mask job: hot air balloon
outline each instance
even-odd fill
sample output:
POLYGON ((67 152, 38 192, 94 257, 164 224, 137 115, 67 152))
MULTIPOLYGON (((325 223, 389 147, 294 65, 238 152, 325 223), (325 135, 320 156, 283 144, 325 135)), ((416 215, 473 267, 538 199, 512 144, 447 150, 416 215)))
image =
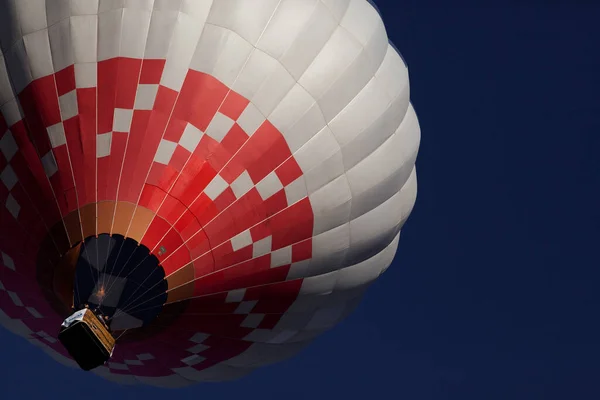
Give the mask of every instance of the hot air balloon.
POLYGON ((1 0, 0 15, 0 322, 62 363, 85 369, 117 382, 177 387, 199 382, 236 379, 261 366, 287 359, 346 317, 360 301, 367 287, 389 267, 397 249, 401 230, 417 198, 415 164, 420 138, 419 123, 409 99, 409 76, 403 59, 389 42, 380 14, 367 0, 1 0))

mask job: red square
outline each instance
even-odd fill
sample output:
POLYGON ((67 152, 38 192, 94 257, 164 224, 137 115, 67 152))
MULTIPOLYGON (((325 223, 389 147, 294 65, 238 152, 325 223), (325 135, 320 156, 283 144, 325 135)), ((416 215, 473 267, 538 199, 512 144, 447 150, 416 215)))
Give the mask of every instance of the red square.
POLYGON ((250 138, 234 157, 231 162, 235 167, 242 166, 247 170, 254 182, 259 182, 292 155, 284 138, 278 130, 270 123, 267 120, 250 138))
POLYGON ((215 199, 214 203, 218 210, 223 211, 228 207, 234 202, 236 201, 236 198, 234 193, 230 186, 215 199))
POLYGON ((203 192, 193 203, 189 208, 190 210, 196 217, 203 227, 220 213, 210 198, 203 192))
POLYGON ((248 100, 239 94, 233 91, 229 91, 226 97, 224 102, 221 106, 219 111, 223 114, 234 120, 238 119, 249 103, 249 100, 248 100))
POLYGON ((187 162, 191 155, 191 153, 183 147, 179 145, 176 145, 176 148, 170 160, 169 165, 179 172, 182 171, 187 162))
POLYGON ((201 295, 206 293, 206 288, 201 279, 199 279, 213 272, 214 270, 214 261, 212 253, 210 252, 205 253, 193 261, 194 267, 195 282, 195 286, 194 295, 196 296, 201 295))
POLYGON ((56 73, 55 75, 56 85, 59 97, 73 90, 75 90, 76 86, 74 65, 71 65, 56 73))
MULTIPOLYGON (((221 171, 230 160, 233 154, 228 151, 223 145, 215 141, 211 151, 206 159, 210 164, 216 171, 221 171)), ((203 137, 208 137, 207 135, 203 137)), ((228 180, 225 178, 226 182, 228 180)))
POLYGON ((228 90, 226 86, 210 75, 193 70, 189 70, 185 79, 173 113, 173 117, 188 121, 199 129, 204 132, 213 118, 222 102, 227 94, 228 90))
POLYGON ((0 113, 0 134, 4 134, 8 128, 8 126, 4 117, 2 113, 0 113))
POLYGON ((162 59, 147 59, 143 60, 141 72, 140 77, 140 84, 158 84, 160 83, 166 60, 162 59))
POLYGON ((271 216, 283 210, 288 206, 287 202, 287 198, 284 190, 283 189, 278 192, 269 198, 264 201, 264 206, 267 212, 267 216, 271 216))
POLYGON ((256 242, 265 238, 273 234, 272 233, 272 232, 269 220, 265 220, 251 228, 251 235, 254 242, 256 242))
POLYGON ((168 258, 164 260, 161 264, 163 267, 167 276, 172 273, 184 267, 190 263, 190 256, 188 251, 185 246, 180 246, 173 254, 172 251, 167 253, 168 258))
POLYGON ((58 96, 56 91, 55 82, 52 76, 48 76, 35 81, 19 95, 24 112, 26 116, 31 117, 35 114, 36 118, 39 118, 44 127, 51 126, 61 121, 61 117, 58 96))
POLYGON ((128 58, 119 58, 118 66, 117 87, 117 91, 115 105, 116 108, 133 109, 134 107, 141 67, 141 60, 128 58))
POLYGON ((159 111, 167 115, 170 115, 176 101, 178 94, 177 92, 169 88, 163 86, 159 86, 156 98, 154 103, 153 110, 159 111))
POLYGON ((244 144, 250 138, 236 122, 221 142, 221 145, 233 156, 244 144))
POLYGON ((287 186, 293 182, 301 176, 302 176, 302 171, 300 167, 293 156, 288 159, 282 165, 277 168, 275 172, 284 186, 287 186))
POLYGON ((98 63, 97 68, 97 104, 98 116, 97 114, 98 133, 106 133, 112 131, 117 88, 118 68, 119 70, 118 59, 110 59, 98 63))
POLYGON ((250 228, 259 223, 267 218, 267 215, 264 204, 256 188, 254 188, 239 199, 228 209, 236 223, 237 229, 240 232, 250 228))
POLYGON ((147 230, 141 242, 147 247, 151 250, 153 250, 172 227, 163 219, 159 217, 155 217, 150 225, 147 230))
POLYGON ((186 207, 179 201, 171 196, 167 195, 159 210, 158 215, 163 218, 172 225, 178 220, 185 211, 186 207))
POLYGON ((237 234, 238 234, 235 223, 230 213, 227 211, 220 214, 212 221, 205 226, 205 230, 208 237, 213 248, 221 244, 226 242, 237 234))
POLYGON ((147 183, 155 185, 159 187, 166 192, 170 188, 177 177, 179 172, 170 166, 154 162, 152 165, 149 176, 148 175, 147 183))
POLYGON ((147 208, 155 212, 157 212, 165 197, 166 197, 166 193, 159 188, 155 186, 147 184, 144 184, 144 188, 138 204, 143 207, 147 208))
POLYGON ((313 212, 310 202, 307 198, 298 202, 279 213, 273 216, 269 220, 273 231, 272 248, 275 250, 288 246, 308 238, 312 237, 313 227, 313 212))
MULTIPOLYGON (((200 230, 194 235, 186 241, 186 247, 189 249, 192 260, 201 259, 206 255, 208 255, 211 261, 211 266, 210 270, 212 271, 214 266, 212 254, 210 244, 206 235, 204 231, 200 230)), ((197 265, 201 264, 203 260, 199 260, 197 265)), ((197 278, 199 275, 196 275, 197 278)))
POLYGON ((191 238, 197 233, 203 229, 200 224, 193 214, 188 210, 186 209, 184 213, 175 225, 175 227, 185 241, 191 238))
POLYGON ((170 192, 171 195, 179 199, 185 206, 191 206, 194 202, 216 175, 216 173, 209 164, 192 155, 180 174, 170 192))
POLYGON ((312 257, 312 238, 297 243, 292 246, 292 261, 293 263, 309 259, 312 257))
POLYGON ((166 129, 163 139, 166 140, 178 143, 180 140, 187 124, 187 122, 175 118, 171 118, 166 129))
POLYGON ((179 265, 179 268, 184 266, 191 261, 189 258, 189 253, 183 244, 183 242, 180 236, 176 231, 177 230, 171 228, 159 241, 153 252, 161 262, 167 258, 178 257, 182 265, 179 265), (178 254, 180 249, 184 250, 183 254, 178 254))
POLYGON ((252 257, 253 250, 251 245, 245 247, 234 252, 231 247, 230 243, 229 241, 224 244, 220 246, 213 250, 213 254, 215 258, 215 269, 218 270, 224 269, 228 267, 234 266, 240 263, 251 259, 252 257))

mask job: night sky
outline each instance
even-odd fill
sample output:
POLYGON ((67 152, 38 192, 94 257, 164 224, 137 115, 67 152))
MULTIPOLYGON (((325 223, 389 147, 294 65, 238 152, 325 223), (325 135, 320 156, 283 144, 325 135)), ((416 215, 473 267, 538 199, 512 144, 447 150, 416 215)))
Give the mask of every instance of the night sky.
POLYGON ((371 288, 354 314, 295 358, 258 371, 234 383, 200 385, 175 391, 117 385, 90 374, 61 366, 26 341, 0 329, 2 399, 66 398, 84 395, 86 400, 111 398, 171 399, 366 399, 555 400, 600 398, 600 331, 598 286, 600 282, 600 59, 600 3, 589 1, 517 1, 377 0, 390 36, 409 65, 412 99, 421 122, 422 140, 417 166, 419 189, 417 204, 404 229, 395 263, 371 288))

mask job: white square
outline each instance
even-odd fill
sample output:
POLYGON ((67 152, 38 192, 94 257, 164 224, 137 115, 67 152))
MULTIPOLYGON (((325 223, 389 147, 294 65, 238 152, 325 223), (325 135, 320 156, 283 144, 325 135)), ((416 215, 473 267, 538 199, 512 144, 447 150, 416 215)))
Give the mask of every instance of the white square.
POLYGON ((264 314, 249 314, 244 320, 241 324, 241 327, 250 328, 256 329, 263 320, 265 316, 264 314))
POLYGON ((35 308, 31 307, 26 307, 27 311, 33 316, 38 319, 43 318, 43 317, 35 308))
POLYGON ((310 275, 309 271, 312 259, 308 259, 298 262, 292 263, 287 275, 286 280, 293 280, 306 277, 310 275))
POLYGON ((12 159, 17 152, 18 151, 18 147, 11 132, 7 130, 0 140, 0 150, 3 154, 5 158, 8 162, 12 159))
POLYGON ((97 86, 97 63, 79 63, 75 65, 75 74, 76 88, 93 88, 97 86))
POLYGON ((70 0, 70 9, 71 15, 75 16, 80 15, 93 15, 98 13, 98 8, 99 0, 70 0))
POLYGON ((207 135, 219 142, 221 142, 226 135, 233 126, 235 122, 230 118, 219 112, 217 112, 213 118, 206 131, 207 135))
POLYGON ((3 105, 0 106, 0 111, 4 117, 8 127, 10 128, 15 124, 23 119, 23 114, 21 106, 17 98, 13 98, 3 105))
POLYGON ((2 255, 2 259, 4 266, 14 271, 16 270, 14 262, 12 258, 3 252, 0 254, 2 255))
POLYGON ((124 132, 128 133, 130 129, 133 116, 133 110, 127 109, 123 109, 117 108, 114 113, 113 130, 115 132, 124 132))
POLYGON ((152 110, 154 105, 158 90, 159 85, 155 84, 140 84, 137 89, 136 97, 134 107, 134 109, 139 110, 152 110))
POLYGON ((44 2, 33 0, 23 0, 12 3, 15 8, 15 12, 19 17, 20 29, 23 35, 41 30, 47 27, 47 19, 46 8, 44 2))
MULTIPOLYGON (((8 70, 11 71, 10 75, 13 91, 13 93, 21 93, 32 81, 31 69, 27 67, 23 68, 23 63, 28 63, 28 57, 23 40, 18 40, 4 54, 4 61, 8 70)), ((6 113, 4 118, 8 119, 6 113)))
POLYGON ((198 344, 186 350, 189 352, 196 354, 200 353, 210 348, 209 346, 202 344, 198 344))
MULTIPOLYGON (((98 20, 97 41, 97 60, 101 62, 107 60, 120 56, 121 39, 123 32, 123 9, 110 12, 102 12, 102 5, 113 3, 114 5, 114 1, 108 2, 104 0, 101 4, 100 11, 97 16, 98 20)), ((92 16, 80 16, 70 18, 86 18, 92 16)))
POLYGON ((63 95, 59 97, 59 101, 61 110, 61 116, 63 121, 67 120, 78 115, 79 111, 78 110, 77 96, 76 89, 63 95))
POLYGON ((226 303, 230 303, 241 302, 243 299, 245 295, 246 289, 237 289, 235 290, 229 291, 226 298, 226 303))
MULTIPOLYGON (((211 2, 191 1, 187 0, 186 1, 182 1, 179 10, 181 13, 186 14, 203 21, 209 14, 214 7, 214 4, 211 2)), ((176 6, 177 3, 170 4, 173 2, 169 1, 169 8, 172 9, 176 6)), ((154 5, 156 9, 159 7, 156 3, 160 2, 158 0, 154 5)), ((167 8, 164 4, 160 8, 167 8)), ((165 1, 163 0, 163 4, 165 1)), ((177 10, 177 8, 174 9, 177 10)))
POLYGON ((101 274, 97 281, 94 289, 88 300, 90 303, 97 304, 102 303, 103 306, 110 307, 116 307, 118 304, 128 279, 106 274, 101 274), (106 287, 107 282, 110 282, 110 287, 106 287))
POLYGON ((260 182, 256 186, 257 189, 262 199, 265 200, 269 198, 284 188, 277 174, 273 171, 268 175, 260 182))
POLYGON ((252 136, 264 122, 266 119, 255 106, 251 103, 249 103, 245 110, 241 114, 237 121, 238 124, 244 131, 248 136, 252 136))
POLYGON ((56 160, 52 151, 50 151, 44 156, 43 156, 41 160, 45 171, 47 176, 51 177, 58 171, 58 167, 56 161, 56 160))
POLYGON ((6 289, 2 282, 0 280, 0 291, 5 291, 6 289))
POLYGON ((179 93, 189 70, 190 63, 204 27, 204 23, 199 23, 202 19, 199 20, 189 15, 180 12, 171 35, 171 39, 161 81, 161 85, 165 86, 179 93))
POLYGON ((117 10, 126 6, 125 4, 125 0, 102 0, 101 2, 100 0, 100 5, 98 11, 99 14, 112 10, 117 10))
POLYGON ((124 8, 122 17, 119 53, 120 57, 125 57, 143 60, 150 26, 152 17, 153 4, 153 0, 128 0, 124 8), (146 9, 144 13, 143 7, 146 9))
POLYGON ((21 307, 24 305, 20 298, 19 297, 15 292, 8 292, 8 294, 11 299, 15 305, 21 307))
POLYGON ((52 7, 48 7, 46 10, 47 23, 49 27, 51 27, 59 22, 64 20, 64 19, 69 17, 69 13, 68 4, 71 0, 59 0, 61 4, 58 6, 52 7))
POLYGON ((250 314, 252 310, 256 305, 259 302, 255 300, 251 300, 253 301, 245 301, 241 302, 235 311, 234 314, 250 314))
POLYGON ((106 133, 97 135, 97 144, 96 148, 97 152, 97 158, 105 157, 110 155, 111 150, 112 138, 112 132, 106 133))
POLYGON ((48 34, 48 30, 44 29, 35 32, 26 34, 23 38, 24 46, 27 53, 28 63, 30 67, 33 80, 36 79, 51 75, 55 72, 50 47, 50 43, 48 34))
POLYGON ((110 369, 119 370, 129 370, 129 368, 126 364, 111 362, 110 362, 107 364, 110 369))
POLYGON ((271 268, 274 268, 285 265, 290 265, 292 261, 292 247, 288 246, 277 250, 271 253, 271 268))
POLYGON ((139 358, 137 359, 143 361, 147 361, 155 359, 155 358, 152 354, 146 353, 142 354, 140 354, 135 357, 139 358))
POLYGON ((298 332, 293 330, 284 330, 268 341, 268 343, 275 344, 281 344, 289 340, 295 336, 298 332))
POLYGON ((20 206, 16 200, 12 195, 13 194, 9 194, 6 201, 6 207, 11 214, 15 219, 18 219, 18 217, 20 210, 20 206))
POLYGON ((237 251, 252 244, 252 238, 249 230, 247 230, 237 235, 231 239, 231 243, 234 251, 237 251))
POLYGON ((193 125, 188 123, 185 128, 181 138, 178 145, 180 145, 191 153, 193 153, 197 147, 204 133, 193 125))
POLYGON ((10 192, 10 190, 12 190, 18 181, 18 178, 15 173, 13 169, 10 165, 7 165, 4 170, 0 173, 0 179, 10 192))
POLYGON ((217 197, 223 193, 229 186, 227 182, 218 174, 209 184, 205 189, 204 192, 210 199, 214 201, 217 197))
POLYGON ((193 355, 188 357, 181 360, 184 363, 190 366, 193 366, 198 364, 206 360, 206 358, 195 354, 193 355))
POLYGON ((45 340, 51 343, 55 343, 58 341, 44 331, 40 331, 36 334, 45 340))
POLYGON ((166 165, 168 165, 176 149, 177 145, 175 142, 167 141, 169 140, 162 139, 160 143, 155 156, 154 161, 166 165))
POLYGON ((345 303, 339 304, 340 303, 327 307, 320 308, 316 310, 308 324, 306 326, 306 330, 320 330, 332 326, 335 322, 339 321, 344 313, 345 309, 345 303))
POLYGON ((37 334, 35 335, 41 336, 39 337, 45 338, 49 336, 45 331, 39 331, 35 333, 37 334))
POLYGON ((72 45, 75 64, 86 63, 92 63, 97 61, 98 51, 98 15, 83 15, 81 16, 74 16, 70 17, 71 34, 70 36, 72 45))
POLYGON ((210 335, 205 333, 197 332, 199 333, 195 333, 189 340, 195 343, 201 343, 209 337, 210 335))
POLYGON ((66 144, 66 139, 63 122, 60 122, 47 128, 47 132, 49 137, 52 148, 55 148, 66 144))
POLYGON ((233 183, 232 181, 231 187, 235 195, 235 197, 239 199, 254 187, 254 184, 248 172, 244 171, 233 183))
POLYGON ((285 187, 285 192, 288 205, 292 205, 303 199, 307 197, 308 195, 307 189, 304 177, 302 176, 297 179, 285 187))
MULTIPOLYGON (((51 59, 53 63, 53 67, 55 71, 61 71, 74 64, 74 61, 72 47, 69 40, 69 45, 67 46, 56 44, 65 42, 65 38, 70 38, 70 23, 67 10, 66 16, 65 14, 64 9, 52 13, 55 15, 49 15, 49 18, 54 18, 55 22, 51 23, 48 32, 49 40, 52 45, 52 52, 51 59)), ((54 8, 64 8, 59 6, 54 8)))
POLYGON ((272 236, 267 236, 267 237, 260 240, 254 243, 253 248, 253 258, 256 258, 267 254, 271 252, 272 246, 272 236))
POLYGON ((53 344, 57 342, 57 340, 49 335, 46 335, 44 338, 44 340, 48 341, 48 342, 53 344))

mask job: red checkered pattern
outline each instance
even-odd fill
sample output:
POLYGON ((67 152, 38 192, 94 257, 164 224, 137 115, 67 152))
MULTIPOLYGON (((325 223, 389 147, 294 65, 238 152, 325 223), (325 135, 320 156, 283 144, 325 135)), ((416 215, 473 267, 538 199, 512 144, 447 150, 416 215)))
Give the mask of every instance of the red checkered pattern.
POLYGON ((247 337, 256 329, 273 329, 283 314, 295 300, 302 284, 300 280, 259 286, 202 296, 192 299, 187 311, 176 323, 169 326, 157 336, 144 341, 119 345, 109 365, 111 372, 118 373, 134 374, 138 376, 163 376, 181 368, 191 368, 198 371, 215 365, 245 351, 252 343, 247 337), (145 361, 138 361, 132 355, 151 348, 152 357, 145 361))
MULTIPOLYGON (((47 229, 70 212, 90 203, 109 200, 131 202, 156 213, 141 241, 158 256, 168 277, 192 262, 194 270, 194 296, 186 312, 157 336, 137 342, 119 345, 108 367, 112 373, 152 377, 170 375, 179 368, 202 370, 242 353, 253 343, 247 338, 255 329, 272 329, 298 295, 302 280, 286 281, 292 265, 312 257, 313 212, 299 167, 281 133, 247 100, 208 74, 189 70, 179 93, 160 84, 166 61, 115 58, 93 64, 70 66, 54 74, 35 80, 18 97, 25 117, 8 124, 1 120, 0 199, 5 205, 2 223, 10 214, 9 231, 22 232, 22 237, 29 237, 37 249, 47 229)), ((22 320, 31 332, 30 337, 66 356, 63 347, 52 340, 61 320, 45 303, 15 296, 10 293, 28 293, 36 278, 31 273, 21 289, 11 286, 19 280, 3 273, 2 309, 13 319, 22 320)), ((23 259, 33 273, 35 259, 23 259)))

